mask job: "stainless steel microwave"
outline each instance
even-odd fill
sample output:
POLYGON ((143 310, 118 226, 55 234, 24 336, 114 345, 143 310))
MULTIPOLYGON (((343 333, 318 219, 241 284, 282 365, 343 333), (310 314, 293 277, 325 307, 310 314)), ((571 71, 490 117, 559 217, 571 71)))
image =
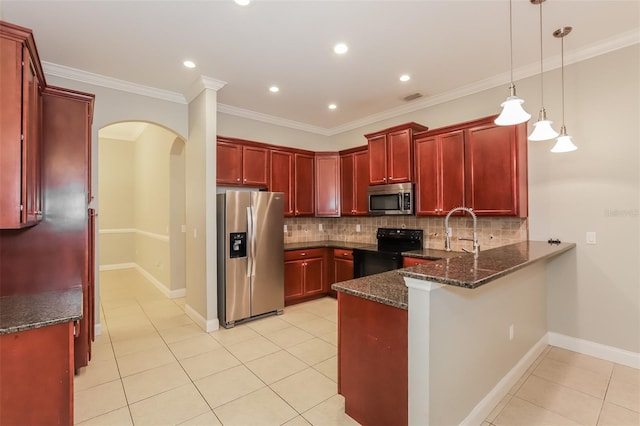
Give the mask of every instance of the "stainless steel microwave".
POLYGON ((371 215, 412 215, 414 212, 414 185, 411 183, 399 183, 383 185, 369 186, 368 191, 368 210, 371 215))

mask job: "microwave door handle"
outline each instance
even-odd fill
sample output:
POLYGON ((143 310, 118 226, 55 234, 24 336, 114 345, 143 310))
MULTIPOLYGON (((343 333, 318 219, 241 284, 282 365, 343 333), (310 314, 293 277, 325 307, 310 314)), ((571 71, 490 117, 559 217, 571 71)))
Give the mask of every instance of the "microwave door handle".
POLYGON ((401 212, 404 208, 404 194, 401 192, 399 192, 398 195, 398 208, 401 212))

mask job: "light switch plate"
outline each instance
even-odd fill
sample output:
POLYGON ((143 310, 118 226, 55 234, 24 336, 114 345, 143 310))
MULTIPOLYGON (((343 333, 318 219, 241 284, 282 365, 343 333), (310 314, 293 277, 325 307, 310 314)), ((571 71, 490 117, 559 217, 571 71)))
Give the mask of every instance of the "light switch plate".
POLYGON ((586 233, 586 243, 589 244, 595 245, 596 243, 596 232, 590 231, 586 233))

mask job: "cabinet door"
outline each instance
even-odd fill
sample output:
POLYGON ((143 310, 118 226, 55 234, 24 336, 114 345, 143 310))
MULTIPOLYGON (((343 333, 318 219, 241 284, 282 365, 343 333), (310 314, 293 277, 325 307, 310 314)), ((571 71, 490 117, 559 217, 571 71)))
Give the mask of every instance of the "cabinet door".
POLYGON ((305 260, 293 260, 291 261, 286 261, 284 265, 284 280, 285 286, 284 293, 285 301, 304 296, 304 266, 305 260))
POLYGON ((353 260, 344 258, 334 257, 334 274, 333 283, 335 283, 350 280, 354 278, 354 267, 353 260))
POLYGON ((73 425, 73 323, 69 322, 8 334, 0 335, 0 381, 3 390, 0 394, 0 425, 73 425))
POLYGON ((26 223, 35 223, 42 218, 41 161, 41 139, 40 135, 41 123, 41 105, 40 84, 34 66, 31 61, 29 55, 25 53, 24 68, 26 82, 27 84, 25 88, 27 95, 25 103, 26 107, 23 116, 24 141, 23 149, 25 157, 23 166, 25 171, 24 176, 26 184, 24 194, 24 204, 26 211, 26 223))
POLYGON ((340 217, 340 157, 337 155, 318 155, 315 159, 315 181, 316 185, 315 192, 315 208, 316 216, 331 217, 340 217))
POLYGON ((295 177, 295 216, 314 216, 314 157, 310 155, 295 153, 295 169, 294 173, 295 177))
POLYGON ((265 148, 249 146, 242 146, 242 184, 247 186, 264 187, 268 187, 269 169, 269 151, 265 148))
POLYGON ((317 294, 325 292, 325 263, 323 258, 310 258, 305 261, 304 272, 304 292, 305 296, 317 294))
POLYGON ((283 192, 285 197, 284 202, 284 216, 294 216, 294 201, 295 197, 294 186, 294 156, 291 152, 272 150, 271 155, 270 180, 269 189, 273 192, 283 192))
POLYGON ((412 134, 410 130, 406 129, 400 131, 389 133, 388 140, 388 183, 412 182, 412 171, 413 157, 411 136, 412 134))
POLYGON ((466 149, 467 189, 467 206, 473 208, 477 214, 494 215, 517 215, 516 199, 517 189, 516 160, 516 137, 515 126, 498 126, 493 123, 469 129, 467 134, 466 149))
POLYGON ((354 200, 355 196, 355 184, 354 186, 355 179, 354 154, 348 154, 340 156, 340 173, 341 191, 340 195, 341 199, 341 214, 344 216, 353 215, 355 212, 355 204, 354 200))
POLYGON ((440 201, 440 159, 438 153, 438 136, 431 136, 415 140, 416 182, 416 208, 415 210, 417 215, 439 215, 442 211, 442 207, 440 201))
POLYGON ((464 131, 455 131, 441 136, 439 141, 440 173, 440 214, 446 214, 455 207, 464 206, 465 200, 465 177, 464 154, 464 131))
POLYGON ((370 175, 369 182, 371 185, 382 184, 386 184, 388 175, 387 170, 388 159, 387 158, 387 135, 380 135, 371 138, 368 142, 369 158, 369 171, 370 175))
POLYGON ((354 213, 357 215, 368 215, 368 197, 367 193, 369 184, 369 154, 367 150, 354 153, 354 192, 353 199, 354 213))
POLYGON ((218 141, 216 148, 216 178, 217 184, 228 185, 238 185, 242 184, 242 147, 241 145, 218 141))

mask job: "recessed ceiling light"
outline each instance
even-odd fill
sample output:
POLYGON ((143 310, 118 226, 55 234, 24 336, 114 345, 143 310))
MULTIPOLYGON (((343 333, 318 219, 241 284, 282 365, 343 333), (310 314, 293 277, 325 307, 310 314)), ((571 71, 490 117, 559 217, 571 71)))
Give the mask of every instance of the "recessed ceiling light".
POLYGON ((332 103, 333 104, 329 104, 328 107, 331 110, 335 110, 337 107, 337 105, 332 103))
POLYGON ((271 86, 269 89, 270 92, 275 93, 279 92, 279 87, 275 86, 271 86))
POLYGON ((404 74, 402 75, 401 75, 399 79, 400 79, 401 82, 405 82, 410 80, 411 78, 408 74, 404 74))
POLYGON ((193 61, 187 60, 186 59, 183 63, 184 66, 188 68, 195 68, 196 66, 196 65, 193 61))
POLYGON ((241 6, 245 6, 249 5, 251 0, 234 0, 236 4, 240 5, 241 6))
POLYGON ((348 50, 348 46, 344 43, 339 43, 334 46, 334 52, 338 54, 345 54, 348 50))

